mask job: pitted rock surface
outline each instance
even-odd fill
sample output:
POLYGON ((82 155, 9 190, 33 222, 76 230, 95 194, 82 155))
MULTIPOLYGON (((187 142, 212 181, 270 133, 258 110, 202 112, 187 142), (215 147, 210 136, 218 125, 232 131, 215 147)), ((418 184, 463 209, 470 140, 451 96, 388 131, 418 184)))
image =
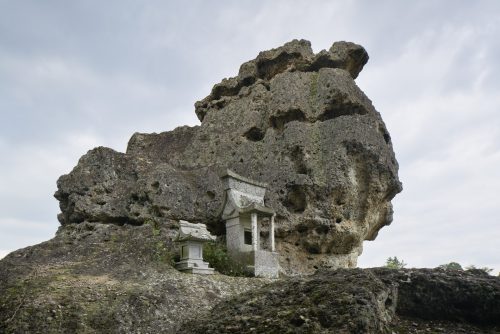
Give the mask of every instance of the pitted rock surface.
POLYGON ((403 269, 374 268, 370 269, 355 269, 319 270, 313 275, 295 277, 271 283, 255 290, 251 290, 221 301, 208 312, 181 325, 184 333, 359 333, 373 334, 412 333, 453 333, 486 334, 499 333, 500 317, 500 279, 486 274, 478 275, 470 271, 446 271, 439 269, 403 269))
MULTIPOLYGON (((380 115, 354 81, 369 58, 362 46, 346 42, 335 42, 329 50, 314 54, 308 41, 294 40, 281 47, 260 53, 257 58, 242 65, 237 76, 215 85, 208 96, 194 105, 202 125, 191 127, 185 126, 159 134, 133 134, 125 154, 101 147, 92 150, 82 157, 71 173, 59 177, 56 197, 60 202, 61 212, 59 219, 62 225, 89 222, 141 225, 149 219, 161 224, 178 219, 206 223, 211 231, 219 235, 225 232, 220 216, 223 194, 220 173, 228 168, 243 176, 269 184, 265 203, 277 211, 276 228, 276 243, 283 272, 289 274, 310 272, 317 268, 355 267, 364 240, 373 240, 380 228, 392 222, 391 199, 402 190, 390 136, 380 115)), ((262 239, 267 236, 264 229, 262 239)))

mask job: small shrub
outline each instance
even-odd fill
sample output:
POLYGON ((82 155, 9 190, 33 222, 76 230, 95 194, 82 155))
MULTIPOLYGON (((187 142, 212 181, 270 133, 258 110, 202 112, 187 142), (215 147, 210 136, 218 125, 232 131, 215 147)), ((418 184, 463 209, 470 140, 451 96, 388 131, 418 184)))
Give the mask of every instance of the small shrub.
POLYGON ((159 236, 161 232, 160 226, 158 222, 152 219, 148 219, 144 221, 144 225, 148 225, 151 226, 152 230, 153 237, 154 236, 159 236))
POLYGON ((438 266, 438 268, 446 270, 459 270, 459 271, 463 270, 462 266, 459 263, 455 262, 451 262, 447 264, 445 264, 438 266))
POLYGON ((176 255, 172 253, 173 252, 169 249, 168 249, 164 241, 157 241, 154 245, 152 256, 152 261, 157 262, 166 263, 172 266, 175 266, 176 259, 176 255))
POLYGON ((386 261, 385 267, 387 268, 394 269, 400 269, 405 268, 407 264, 402 260, 400 260, 395 256, 393 257, 389 257, 386 261))
POLYGON ((208 262, 214 269, 223 274, 231 276, 251 276, 245 265, 237 262, 231 259, 224 244, 217 242, 209 242, 204 245, 203 254, 203 259, 208 262))

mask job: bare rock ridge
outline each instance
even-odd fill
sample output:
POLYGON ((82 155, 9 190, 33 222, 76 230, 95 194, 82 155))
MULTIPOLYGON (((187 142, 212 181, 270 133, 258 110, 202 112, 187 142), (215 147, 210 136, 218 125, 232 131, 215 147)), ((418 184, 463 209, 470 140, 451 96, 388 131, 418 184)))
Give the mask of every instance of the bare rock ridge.
POLYGON ((276 236, 281 268, 286 273, 306 273, 320 267, 354 267, 364 240, 373 240, 380 228, 392 222, 392 207, 390 201, 402 188, 397 175, 398 166, 393 151, 390 136, 380 115, 354 81, 369 58, 362 46, 346 42, 335 42, 330 49, 314 54, 308 41, 294 40, 278 48, 262 52, 255 59, 242 64, 237 77, 226 79, 215 85, 208 96, 194 105, 202 125, 191 127, 186 126, 158 134, 133 134, 125 154, 104 147, 95 148, 82 157, 71 173, 60 177, 55 197, 60 201, 61 213, 58 218, 62 225, 91 222, 140 225, 149 220, 164 223, 178 219, 206 223, 212 232, 220 235, 226 232, 218 214, 222 204, 223 192, 219 174, 228 168, 246 177, 268 183, 269 187, 265 202, 277 211, 276 236))

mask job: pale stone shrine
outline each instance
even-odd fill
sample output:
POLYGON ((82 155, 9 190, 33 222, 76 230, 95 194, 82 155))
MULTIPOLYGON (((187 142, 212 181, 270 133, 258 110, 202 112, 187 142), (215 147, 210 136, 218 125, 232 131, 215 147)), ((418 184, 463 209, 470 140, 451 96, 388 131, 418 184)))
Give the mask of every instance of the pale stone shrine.
POLYGON ((179 234, 176 241, 180 243, 180 261, 175 264, 176 268, 180 271, 195 274, 213 274, 214 270, 213 268, 209 268, 209 263, 204 261, 203 260, 203 243, 215 240, 215 236, 211 235, 204 224, 195 224, 180 220, 179 223, 179 234))
POLYGON ((250 270, 258 277, 262 277, 277 278, 279 268, 278 255, 275 251, 274 224, 275 212, 273 209, 265 206, 264 200, 267 184, 251 180, 237 174, 228 169, 222 177, 225 195, 222 212, 222 218, 225 222, 227 247, 229 255, 235 260, 247 265, 250 270), (264 222, 267 222, 269 230, 267 243, 261 242, 261 233, 264 222))

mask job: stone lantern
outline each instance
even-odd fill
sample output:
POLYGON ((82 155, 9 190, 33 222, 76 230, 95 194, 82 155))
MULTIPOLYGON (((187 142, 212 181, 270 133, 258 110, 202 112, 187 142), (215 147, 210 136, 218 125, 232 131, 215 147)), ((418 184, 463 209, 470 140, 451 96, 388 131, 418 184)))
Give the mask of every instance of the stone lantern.
POLYGON ((210 234, 207 229, 205 224, 195 224, 180 220, 179 223, 179 234, 176 240, 179 244, 180 254, 180 261, 176 263, 175 267, 180 271, 195 274, 213 274, 214 270, 213 268, 209 268, 209 263, 203 261, 203 244, 208 241, 213 241, 216 237, 210 234))

